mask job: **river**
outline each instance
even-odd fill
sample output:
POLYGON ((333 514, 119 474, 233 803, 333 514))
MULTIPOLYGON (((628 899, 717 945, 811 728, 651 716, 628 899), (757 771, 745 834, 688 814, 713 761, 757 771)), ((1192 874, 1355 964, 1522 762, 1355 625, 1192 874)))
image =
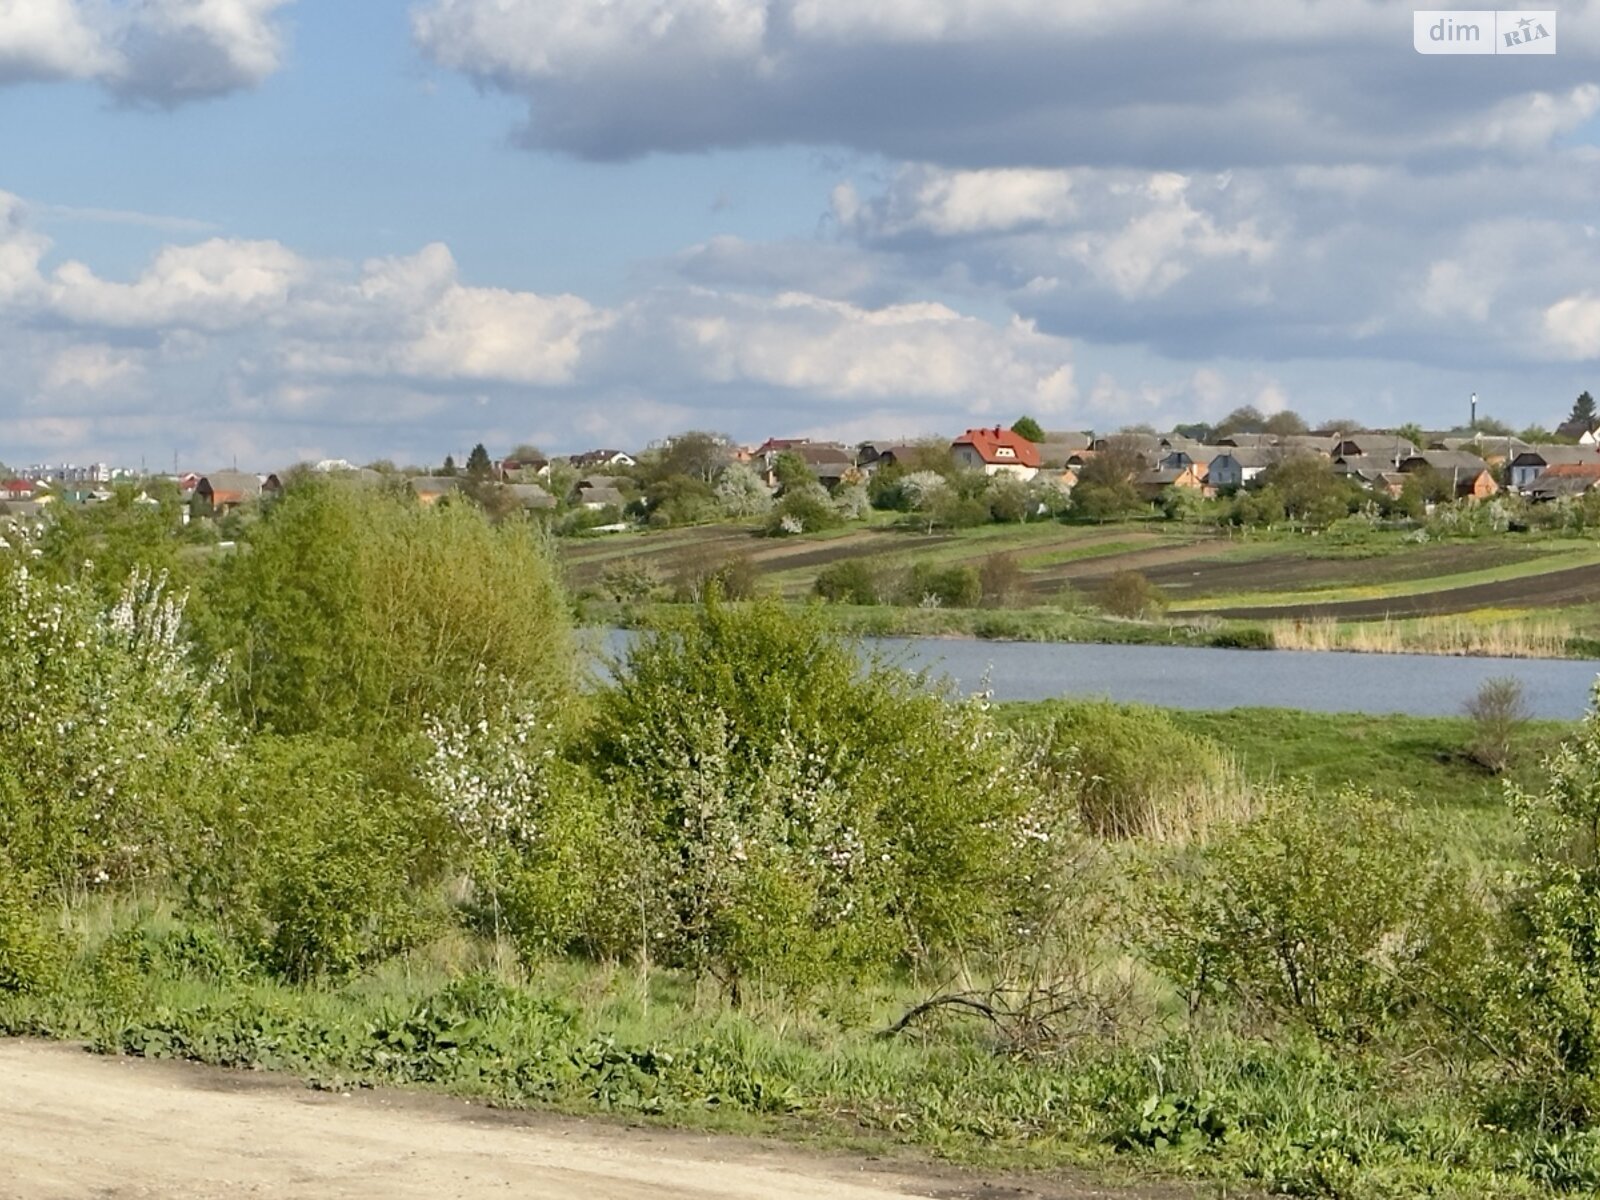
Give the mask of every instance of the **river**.
MULTIPOLYGON (((1192 709, 1221 709, 1262 706, 1330 712, 1395 713, 1423 716, 1455 715, 1488 677, 1509 676, 1522 681, 1530 714, 1538 718, 1575 719, 1584 713, 1600 667, 1598 661, 1361 654, 1341 652, 1255 651, 1186 647, 1017 642, 930 638, 876 638, 863 641, 895 664, 944 676, 965 692, 987 687, 997 701, 1031 701, 1068 696, 1085 696, 1192 709)), ((628 634, 613 630, 605 635, 606 649, 620 651, 628 634)))

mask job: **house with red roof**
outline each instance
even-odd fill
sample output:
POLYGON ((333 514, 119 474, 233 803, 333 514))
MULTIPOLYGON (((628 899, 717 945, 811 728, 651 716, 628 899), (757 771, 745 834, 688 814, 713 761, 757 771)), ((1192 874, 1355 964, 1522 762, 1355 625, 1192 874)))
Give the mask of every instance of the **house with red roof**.
POLYGON ((1030 480, 1038 473, 1041 463, 1038 447, 1032 442, 1011 430, 997 426, 990 428, 969 429, 952 443, 951 452, 957 464, 966 468, 982 470, 989 475, 1009 474, 1023 480, 1030 480))

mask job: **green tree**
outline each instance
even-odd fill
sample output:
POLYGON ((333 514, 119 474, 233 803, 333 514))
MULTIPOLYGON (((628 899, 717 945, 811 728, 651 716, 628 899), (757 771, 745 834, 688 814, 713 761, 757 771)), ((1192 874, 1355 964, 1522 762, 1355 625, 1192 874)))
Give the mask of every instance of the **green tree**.
POLYGON ((466 473, 469 478, 480 481, 488 479, 492 472, 492 463, 486 448, 482 443, 478 443, 471 449, 466 465, 466 473))
POLYGON ((1030 416, 1024 415, 1017 420, 1011 428, 1013 432, 1031 442, 1038 443, 1045 441, 1045 432, 1038 422, 1030 416))
POLYGON ((1076 515, 1095 520, 1108 520, 1139 509, 1143 502, 1134 483, 1135 477, 1146 468, 1146 462, 1132 437, 1118 435, 1108 439, 1104 447, 1092 456, 1082 468, 1072 494, 1072 511, 1076 515))
POLYGON ((458 472, 457 466, 452 455, 447 454, 440 469, 441 476, 451 477, 455 476, 458 472))
POLYGON ((1219 438, 1239 433, 1264 433, 1267 419, 1256 407, 1247 405, 1235 409, 1215 425, 1215 433, 1219 438))
POLYGON ((515 518, 494 526, 470 504, 424 508, 373 488, 336 480, 312 480, 289 490, 248 533, 247 544, 207 580, 201 632, 218 662, 226 666, 228 689, 241 716, 252 727, 285 734, 326 733, 355 738, 402 736, 419 728, 423 717, 472 710, 480 701, 481 681, 508 680, 534 695, 548 695, 566 688, 571 660, 569 618, 550 549, 535 527, 515 518))
POLYGON ((1320 456, 1296 455, 1274 465, 1266 473, 1266 480, 1278 494, 1286 517, 1313 528, 1322 528, 1348 515, 1361 496, 1354 485, 1335 475, 1331 461, 1320 456))
POLYGON ((773 461, 773 474, 781 493, 818 483, 817 476, 802 456, 795 452, 786 450, 778 454, 773 461))
POLYGON ((1268 416, 1262 423, 1261 432, 1282 436, 1289 435, 1301 435, 1307 433, 1308 427, 1304 419, 1296 412, 1286 409, 1268 416))
POLYGON ((695 430, 672 436, 663 447, 648 454, 641 463, 643 479, 648 483, 674 475, 689 477, 709 486, 713 484, 729 461, 731 440, 724 434, 695 430))
POLYGON ((1586 389, 1576 398, 1568 418, 1568 422, 1582 422, 1591 426, 1596 420, 1596 402, 1590 393, 1586 389))
POLYGON ((130 575, 138 568, 149 577, 163 576, 180 581, 188 578, 188 560, 179 554, 182 503, 173 485, 142 490, 130 484, 117 484, 109 501, 92 504, 52 506, 57 510, 39 542, 39 568, 54 580, 77 580, 109 604, 120 594, 130 575))

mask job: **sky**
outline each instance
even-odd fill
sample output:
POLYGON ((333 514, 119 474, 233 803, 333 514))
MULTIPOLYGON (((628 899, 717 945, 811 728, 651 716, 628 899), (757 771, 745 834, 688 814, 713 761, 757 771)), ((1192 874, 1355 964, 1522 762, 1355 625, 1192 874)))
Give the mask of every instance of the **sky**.
POLYGON ((1482 411, 1518 426, 1559 422, 1580 390, 1600 390, 1600 0, 1559 8, 1555 55, 1422 56, 1412 47, 1413 6, 1373 0, 425 0, 0 0, 0 460, 271 470, 309 458, 431 464, 472 447, 633 448, 689 427, 763 437, 905 438, 1034 416, 1051 430, 1215 420, 1241 404, 1367 424, 1459 425, 1475 391, 1482 411))

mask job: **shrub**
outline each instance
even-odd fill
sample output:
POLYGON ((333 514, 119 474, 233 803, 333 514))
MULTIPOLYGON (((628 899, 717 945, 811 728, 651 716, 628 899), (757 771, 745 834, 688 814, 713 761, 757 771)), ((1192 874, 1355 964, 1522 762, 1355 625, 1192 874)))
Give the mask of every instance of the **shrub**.
POLYGON ((1045 730, 1046 764, 1056 786, 1063 789, 1087 831, 1106 838, 1147 837, 1182 840, 1220 819, 1236 817, 1247 810, 1251 799, 1241 772, 1215 743, 1179 729, 1163 711, 1143 706, 1123 706, 1104 701, 1063 701, 1059 713, 1045 730))
POLYGON ((982 603, 990 606, 1003 607, 1015 603, 1026 589, 1024 575, 1014 556, 1003 554, 991 554, 984 559, 979 568, 979 575, 982 603))
POLYGON ((473 709, 478 697, 461 684, 483 670, 493 677, 511 679, 539 697, 566 692, 572 684, 570 621, 550 547, 538 529, 516 519, 493 525, 470 504, 421 508, 406 499, 336 480, 318 480, 291 487, 250 531, 247 546, 226 561, 208 589, 201 630, 216 660, 226 663, 231 699, 250 726, 286 735, 313 733, 371 739, 382 746, 419 729, 424 715, 473 709))
POLYGON ((809 483, 788 491, 772 510, 766 528, 770 535, 779 536, 797 533, 810 533, 838 528, 843 525, 845 520, 821 484, 809 483))
POLYGON ((717 975, 736 996, 740 980, 755 973, 792 987, 874 971, 956 944, 1027 908, 1054 841, 1014 741, 994 727, 983 708, 929 693, 920 679, 860 658, 808 613, 793 616, 771 602, 733 609, 711 599, 691 622, 654 631, 633 644, 611 690, 602 696, 592 752, 603 783, 620 807, 612 827, 637 831, 640 849, 628 887, 651 954, 717 975))
POLYGON ((486 932, 511 938, 524 960, 573 948, 607 944, 610 919, 633 925, 631 908, 607 890, 618 874, 619 830, 607 828, 602 804, 585 770, 567 758, 568 724, 509 697, 491 717, 473 726, 458 722, 431 721, 426 732, 432 751, 422 771, 422 781, 460 838, 473 891, 471 909, 486 932))
POLYGON ((1193 1005, 1225 995, 1278 1019, 1300 1022, 1324 1039, 1363 1039, 1381 1033, 1410 1010, 1459 1014, 1487 960, 1487 920, 1460 877, 1430 850, 1429 843, 1396 809, 1349 790, 1320 804, 1301 792, 1284 792, 1273 806, 1232 833, 1205 846, 1152 891, 1146 949, 1151 961, 1181 988, 1193 1005))
POLYGON ((1272 629, 1259 627, 1246 627, 1221 631, 1212 637, 1210 645, 1217 648, 1260 650, 1270 650, 1276 648, 1276 639, 1272 629))
POLYGON ((1537 793, 1512 791, 1513 807, 1527 842, 1529 863, 1520 871, 1513 908, 1522 935, 1516 977, 1505 991, 1519 1002, 1509 1015, 1528 1067, 1594 1079, 1600 1072, 1600 832, 1600 710, 1592 705, 1577 734, 1548 759, 1546 785, 1537 793))
POLYGON ((64 940, 59 929, 53 926, 46 915, 49 910, 37 885, 36 875, 19 869, 0 844, 0 993, 41 991, 49 988, 57 979, 64 960, 64 940))
POLYGON ((831 603, 844 603, 856 605, 877 605, 880 601, 878 575, 870 564, 860 559, 846 559, 829 565, 819 572, 813 586, 814 594, 831 603))
POLYGON ((759 592, 760 573, 753 559, 747 554, 740 553, 724 555, 705 553, 686 563, 678 572, 674 598, 679 602, 699 602, 714 586, 723 598, 731 600, 746 600, 754 598, 759 592))
POLYGON ((133 573, 115 603, 105 608, 82 583, 55 584, 31 576, 25 550, 0 555, 0 840, 18 870, 37 873, 43 886, 102 886, 158 871, 185 854, 194 829, 192 811, 212 789, 230 754, 228 731, 212 699, 211 681, 191 667, 183 633, 184 601, 168 594, 164 581, 133 573))
POLYGON ((647 599, 662 585, 659 576, 649 564, 635 560, 626 560, 608 567, 601 575, 598 582, 600 590, 608 597, 621 602, 634 602, 647 599))
POLYGON ((1025 521, 1038 505, 1032 490, 1026 483, 1010 478, 1001 478, 994 480, 987 492, 987 501, 990 519, 999 523, 1016 523, 1025 521))
POLYGON ((213 843, 193 862, 187 883, 191 905, 234 936, 271 970, 293 980, 339 975, 380 960, 414 942, 427 927, 428 893, 454 852, 448 827, 432 804, 403 790, 404 780, 382 780, 360 744, 323 738, 259 735, 252 740, 234 786, 208 822, 213 843))
POLYGON ((864 484, 857 482, 840 484, 833 497, 833 506, 844 520, 863 520, 869 515, 872 507, 868 490, 864 484))
POLYGON ((1530 717, 1523 684, 1513 676, 1499 676, 1485 680, 1476 693, 1464 704, 1464 712, 1473 722, 1473 734, 1468 753, 1478 763, 1494 774, 1501 774, 1510 764, 1518 735, 1526 725, 1530 717))
POLYGON ((931 602, 940 608, 973 608, 981 602, 983 591, 979 571, 974 567, 957 565, 943 568, 920 562, 908 572, 901 589, 903 602, 912 605, 919 605, 931 602))
POLYGON ((1099 591, 1098 603, 1105 612, 1115 616, 1137 619, 1157 615, 1167 607, 1164 593, 1143 574, 1133 570, 1121 570, 1112 575, 1099 591))

